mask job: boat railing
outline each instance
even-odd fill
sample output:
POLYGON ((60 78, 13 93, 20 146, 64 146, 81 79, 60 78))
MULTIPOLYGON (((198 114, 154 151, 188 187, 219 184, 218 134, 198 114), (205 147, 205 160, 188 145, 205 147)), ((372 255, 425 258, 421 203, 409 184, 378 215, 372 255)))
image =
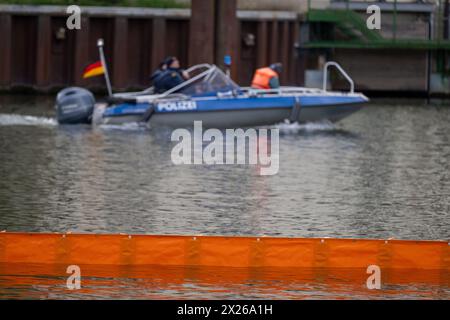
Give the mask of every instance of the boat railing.
MULTIPOLYGON (((316 88, 292 87, 287 86, 274 89, 257 89, 249 87, 241 87, 242 91, 252 96, 267 95, 271 94, 276 95, 302 94, 304 95, 327 94, 336 94, 336 92, 327 91, 328 72, 328 68, 332 66, 336 67, 347 80, 350 84, 350 93, 340 93, 343 94, 354 94, 354 82, 341 66, 337 63, 333 61, 329 61, 324 65, 323 85, 323 89, 316 88)), ((153 87, 147 89, 141 92, 117 94, 116 97, 135 97, 137 101, 152 101, 156 99, 162 99, 177 92, 182 89, 203 78, 207 78, 212 75, 214 71, 217 67, 215 65, 205 64, 197 64, 185 70, 190 74, 201 69, 206 69, 175 87, 161 94, 153 94, 153 87)))
POLYGON ((329 61, 325 64, 323 72, 323 90, 327 92, 328 73, 328 69, 331 65, 337 68, 339 72, 343 75, 350 84, 350 93, 354 93, 354 83, 352 79, 338 63, 333 61, 329 61))
MULTIPOLYGON (((203 72, 183 83, 177 87, 174 88, 170 90, 169 91, 173 92, 179 89, 180 86, 183 87, 182 85, 186 85, 193 78, 198 79, 198 77, 197 76, 203 75, 209 71, 213 69, 213 66, 205 63, 206 64, 200 64, 192 66, 189 68, 185 70, 188 74, 190 74, 200 69, 204 68, 208 69, 203 72)), ((129 97, 134 97, 139 96, 150 95, 154 93, 154 87, 152 86, 142 91, 134 92, 120 93, 114 94, 114 97, 124 98, 129 97)), ((162 94, 164 95, 165 96, 168 91, 162 94)))
POLYGON ((279 88, 273 89, 258 89, 250 87, 241 87, 242 90, 250 95, 256 96, 263 95, 289 95, 296 94, 309 95, 313 95, 322 94, 320 95, 329 94, 336 94, 336 92, 325 91, 321 89, 317 88, 295 87, 284 86, 279 88))
POLYGON ((164 97, 170 94, 174 93, 183 88, 188 86, 198 80, 204 77, 206 77, 213 72, 216 67, 212 65, 206 64, 199 64, 201 65, 196 65, 186 70, 189 73, 198 69, 202 68, 206 68, 208 69, 200 73, 193 77, 192 77, 178 85, 166 91, 160 95, 159 94, 159 98, 164 97))
POLYGON ((185 71, 189 73, 202 68, 206 68, 208 69, 192 77, 178 85, 160 94, 140 95, 136 97, 136 101, 146 102, 153 101, 157 99, 163 99, 168 96, 172 95, 181 89, 186 87, 198 80, 208 76, 210 74, 215 70, 216 66, 208 64, 200 64, 191 67, 185 71))

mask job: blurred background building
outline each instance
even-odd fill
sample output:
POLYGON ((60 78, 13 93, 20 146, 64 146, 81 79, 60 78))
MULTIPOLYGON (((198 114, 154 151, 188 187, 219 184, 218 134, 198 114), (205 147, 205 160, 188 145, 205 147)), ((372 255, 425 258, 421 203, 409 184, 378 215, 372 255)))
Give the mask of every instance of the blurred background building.
MULTIPOLYGON (((321 82, 321 68, 325 60, 334 60, 340 63, 355 80, 357 89, 369 93, 418 95, 450 93, 448 79, 450 71, 448 52, 450 48, 449 35, 449 0, 387 0, 383 1, 365 0, 190 0, 120 0, 109 2, 110 6, 100 6, 105 2, 92 0, 80 1, 82 12, 82 30, 67 30, 66 25, 66 6, 62 5, 39 5, 40 0, 0 1, 0 88, 5 91, 33 90, 51 92, 68 85, 78 85, 101 90, 104 86, 101 78, 83 80, 81 76, 84 66, 98 59, 96 38, 105 38, 105 49, 114 87, 119 91, 149 86, 149 76, 165 56, 177 55, 184 66, 204 62, 223 64, 223 56, 232 56, 232 76, 240 85, 249 85, 253 73, 256 68, 278 61, 283 62, 284 70, 281 79, 284 85, 318 86, 321 82), (367 6, 377 4, 381 10, 381 30, 369 30, 366 25, 367 6)), ((346 83, 336 75, 332 80, 334 89, 345 89, 346 83)))

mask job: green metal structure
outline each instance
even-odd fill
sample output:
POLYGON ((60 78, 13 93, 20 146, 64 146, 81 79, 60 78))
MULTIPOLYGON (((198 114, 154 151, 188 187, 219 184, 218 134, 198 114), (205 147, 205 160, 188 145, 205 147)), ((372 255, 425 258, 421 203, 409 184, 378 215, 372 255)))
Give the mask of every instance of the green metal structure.
MULTIPOLYGON (((397 1, 395 0, 393 4, 392 19, 393 37, 388 39, 384 38, 377 30, 369 30, 366 25, 366 20, 361 17, 361 15, 350 9, 350 0, 346 1, 345 9, 313 9, 311 6, 311 0, 308 3, 307 21, 311 23, 325 23, 332 24, 350 39, 348 40, 338 40, 334 39, 330 40, 318 39, 307 42, 303 44, 303 48, 324 48, 375 49, 405 49, 428 50, 450 50, 450 41, 438 36, 437 39, 398 39, 397 34, 397 16, 398 12, 397 1)), ((437 23, 438 33, 442 26, 442 15, 441 10, 442 6, 440 3, 437 23)), ((377 3, 374 2, 368 2, 368 5, 377 3)))

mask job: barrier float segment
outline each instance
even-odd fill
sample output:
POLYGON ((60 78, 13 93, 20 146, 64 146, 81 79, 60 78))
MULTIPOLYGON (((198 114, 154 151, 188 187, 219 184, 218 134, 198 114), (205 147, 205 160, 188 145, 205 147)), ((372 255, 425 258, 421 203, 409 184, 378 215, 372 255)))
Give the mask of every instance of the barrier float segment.
POLYGON ((446 241, 425 241, 358 239, 254 237, 143 235, 109 234, 70 234, 48 233, 16 233, 2 232, 0 236, 0 263, 41 264, 61 264, 139 266, 149 265, 215 267, 236 267, 247 268, 258 267, 277 268, 281 267, 292 268, 365 268, 373 264, 385 269, 409 269, 438 270, 447 274, 450 270, 450 244, 446 241))

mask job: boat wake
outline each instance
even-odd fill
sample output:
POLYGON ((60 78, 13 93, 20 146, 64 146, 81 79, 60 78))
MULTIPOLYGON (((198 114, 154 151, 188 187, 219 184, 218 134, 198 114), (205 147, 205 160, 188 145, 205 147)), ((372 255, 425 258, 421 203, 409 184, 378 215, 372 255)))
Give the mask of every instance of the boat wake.
MULTIPOLYGON (((38 126, 53 127, 58 125, 57 120, 53 118, 15 114, 0 114, 0 126, 38 126)), ((315 132, 333 131, 337 129, 336 125, 328 121, 323 121, 321 122, 307 123, 303 124, 295 123, 281 123, 274 126, 276 128, 282 133, 315 132)), ((94 127, 104 130, 137 131, 145 131, 151 128, 146 124, 134 122, 119 124, 101 124, 94 127)))
POLYGON ((129 122, 131 123, 115 124, 105 124, 97 125, 96 128, 99 128, 103 130, 111 130, 132 131, 144 131, 149 129, 149 126, 146 124, 134 122, 129 122))
POLYGON ((58 125, 57 121, 53 118, 24 115, 14 114, 0 114, 0 126, 50 126, 52 127, 58 125))
POLYGON ((333 131, 337 129, 336 125, 329 121, 323 121, 319 122, 315 122, 300 124, 296 122, 294 123, 290 123, 286 122, 275 125, 275 128, 279 129, 281 133, 286 133, 311 132, 320 132, 333 131))

